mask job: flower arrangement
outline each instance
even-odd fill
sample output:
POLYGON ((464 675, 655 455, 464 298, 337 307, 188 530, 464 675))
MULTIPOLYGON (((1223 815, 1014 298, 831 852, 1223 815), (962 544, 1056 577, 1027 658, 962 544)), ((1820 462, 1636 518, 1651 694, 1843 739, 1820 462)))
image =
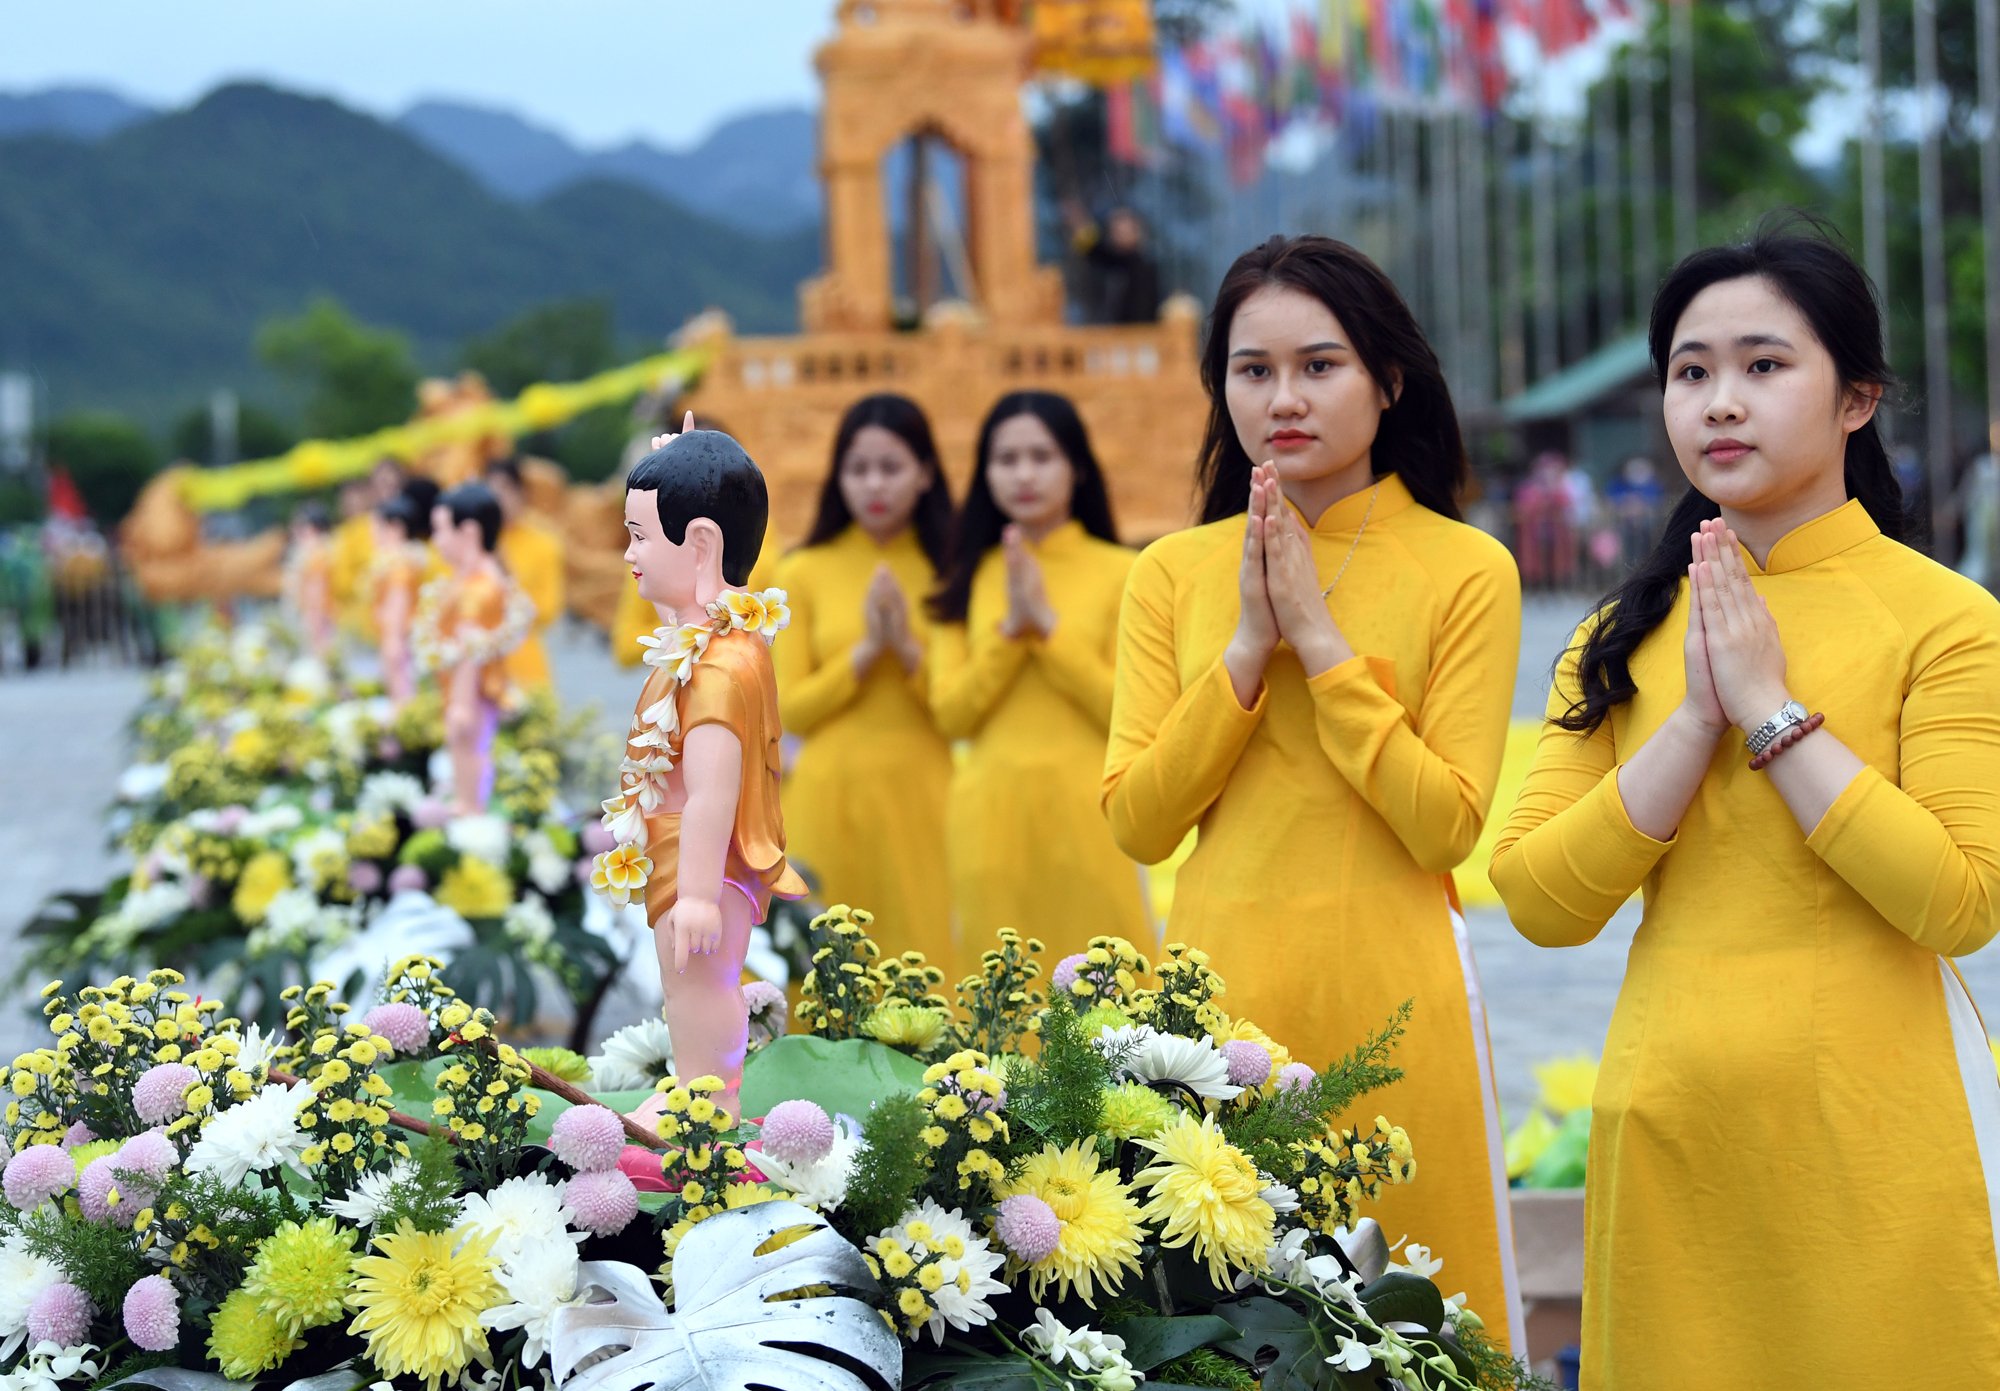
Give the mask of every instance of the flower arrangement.
MULTIPOLYGON (((524 1021, 537 1011, 537 979, 555 978, 585 1015, 615 966, 614 946, 587 928, 584 885, 600 829, 578 831, 561 806, 561 787, 576 768, 574 732, 545 697, 509 717, 496 744, 496 796, 489 815, 452 819, 430 776, 443 731, 437 699, 420 697, 397 711, 381 695, 298 653, 284 633, 252 626, 197 636, 161 676, 136 725, 142 762, 127 774, 113 828, 137 863, 100 893, 59 896, 29 925, 29 969, 60 975, 115 975, 169 963, 192 971, 207 990, 235 998, 244 1012, 270 1028, 282 1017, 281 991, 325 973, 373 972, 398 948, 372 945, 399 936, 418 915, 467 988, 524 1021)), ((585 1042, 586 1017, 571 1042, 585 1042)))
MULTIPOLYGON (((909 1388, 973 1377, 1045 1386, 1253 1385, 1280 1365, 1282 1385, 1333 1388, 1391 1376, 1407 1388, 1531 1386, 1521 1368, 1483 1342, 1477 1317, 1433 1282, 1439 1264, 1417 1245, 1395 1257, 1362 1212, 1376 1192, 1415 1176, 1409 1138, 1385 1118, 1345 1123, 1359 1097, 1399 1075, 1389 1060, 1406 1011, 1320 1072, 1249 1056, 1261 1031, 1225 1013, 1226 989, 1197 952, 1170 947, 1164 975, 1122 940, 1097 939, 1078 970, 1040 989, 1039 944, 1008 935, 964 984, 943 1032, 868 1029, 877 1013, 935 1009, 932 974, 919 959, 882 960, 858 911, 836 908, 813 926, 829 986, 809 988, 801 1012, 817 1031, 786 1036, 781 1001, 748 1000, 763 1024, 744 1087, 781 1085, 815 1049, 881 1082, 855 1117, 793 1095, 738 1125, 713 1102, 721 1080, 671 1076, 594 1101, 503 1041, 493 1013, 459 994, 436 959, 396 961, 365 1009, 351 1009, 327 983, 286 991, 284 1023, 269 1034, 189 995, 175 971, 44 993, 52 1044, 15 1059, 1 1134, 0 1272, 24 1297, 0 1307, 0 1373, 63 1389, 170 1364, 289 1383, 327 1371, 427 1388, 489 1386, 488 1367, 583 1391, 651 1385, 701 1345, 713 1381, 735 1356, 787 1359, 797 1385, 819 1384, 843 1358, 909 1388), (650 1091, 663 1103, 655 1135, 620 1118, 650 1091), (1199 1038, 1167 1027, 1198 1016, 1199 1038)), ((602 1064, 644 1078, 669 1062, 658 1042, 635 1038, 602 1064)))

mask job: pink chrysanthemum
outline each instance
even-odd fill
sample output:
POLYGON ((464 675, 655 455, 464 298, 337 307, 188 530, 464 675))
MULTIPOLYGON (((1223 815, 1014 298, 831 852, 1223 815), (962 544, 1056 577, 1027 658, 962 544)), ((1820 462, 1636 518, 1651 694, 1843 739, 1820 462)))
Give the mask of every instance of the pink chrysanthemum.
POLYGON ((172 1142, 160 1130, 150 1130, 128 1139, 115 1156, 113 1171, 130 1175, 120 1186, 121 1192, 129 1193, 135 1211, 152 1205, 161 1187, 179 1160, 178 1152, 172 1142))
POLYGON ((1054 991, 1063 994, 1069 994, 1082 967, 1087 964, 1088 958, 1086 954, 1076 953, 1062 958, 1055 966, 1051 975, 1051 986, 1054 991))
POLYGON ((774 1106, 764 1120, 760 1136, 762 1149, 781 1162, 788 1164, 809 1164, 817 1162, 831 1152, 835 1136, 831 1119, 823 1108, 809 1100, 786 1100, 774 1106))
POLYGON ((598 822, 592 822, 582 828, 580 835, 580 848, 593 857, 598 854, 605 853, 614 848, 617 842, 611 831, 598 822))
POLYGON ((98 1137, 83 1121, 77 1121, 67 1129, 61 1142, 62 1147, 67 1150, 94 1142, 98 1137))
POLYGON ((401 742, 392 736, 385 735, 377 741, 376 749, 378 756, 383 762, 392 763, 400 759, 404 751, 401 742))
POLYGON ((757 980, 744 985, 743 992, 746 1014, 751 1021, 753 1037, 761 1034, 767 1039, 782 1036, 787 1030, 789 1018, 789 1005, 783 989, 767 981, 757 980))
POLYGON ((155 1064, 139 1077, 134 1086, 133 1105, 141 1120, 149 1125, 160 1124, 180 1116, 185 1109, 183 1099, 185 1091, 199 1080, 199 1075, 194 1067, 178 1062, 155 1064))
POLYGON ((421 866, 413 864, 399 865, 390 875, 387 884, 388 892, 393 895, 405 892, 425 892, 429 886, 429 878, 421 866))
POLYGON ((410 813, 411 820, 417 829, 440 829, 452 819, 451 808, 442 800, 435 797, 426 797, 415 804, 410 813))
POLYGON ((45 1340, 64 1348, 76 1347, 87 1341, 95 1309, 85 1292, 73 1283, 62 1281, 48 1286, 37 1295, 27 1309, 26 1324, 30 1346, 45 1340))
POLYGON ((608 1108, 601 1105, 574 1106, 557 1118, 552 1128, 549 1147, 559 1160, 581 1173, 596 1172, 616 1169, 625 1144, 625 1132, 618 1116, 608 1108))
POLYGON ((422 1008, 407 1002, 392 1002, 379 1005, 368 1011, 362 1022, 375 1034, 387 1040, 398 1055, 411 1055, 423 1052, 428 1046, 432 1030, 431 1018, 422 1008))
POLYGON ((141 1279, 129 1289, 123 1304, 123 1322, 127 1335, 136 1347, 149 1352, 171 1351, 178 1346, 180 1334, 180 1316, 177 1293, 170 1281, 163 1276, 151 1275, 141 1279))
POLYGON ((348 884, 357 894, 370 895, 377 893, 383 887, 384 877, 380 866, 370 861, 362 860, 351 863, 348 873, 348 884))
POLYGON ((1254 1040, 1238 1040, 1224 1042, 1219 1050, 1226 1064, 1229 1084, 1249 1088, 1259 1087, 1271 1076, 1272 1062, 1270 1053, 1254 1040))
POLYGON ((1038 1195, 1022 1193, 1003 1199, 999 1206, 994 1229, 995 1235, 1009 1252, 1022 1263, 1032 1265, 1044 1260, 1056 1251, 1060 1243, 1062 1224, 1052 1207, 1038 1195))
POLYGON ((115 1172, 122 1167, 117 1153, 101 1156, 87 1164, 77 1181, 78 1198, 84 1218, 90 1222, 128 1227, 145 1204, 137 1200, 143 1195, 132 1192, 132 1186, 121 1181, 115 1172))
POLYGON ((18 1210, 28 1211, 68 1191, 77 1178, 74 1164, 66 1150, 54 1145, 36 1145, 23 1149, 9 1160, 0 1181, 8 1202, 18 1210))
POLYGON ((580 1173, 564 1184, 563 1209, 575 1225, 598 1235, 609 1235, 620 1231, 633 1220, 638 1210, 638 1195, 630 1177, 615 1168, 610 1170, 580 1173))
POLYGON ((1278 1071, 1277 1085, 1280 1090, 1291 1091, 1304 1090, 1316 1077, 1315 1071, 1304 1063, 1290 1062, 1278 1071))

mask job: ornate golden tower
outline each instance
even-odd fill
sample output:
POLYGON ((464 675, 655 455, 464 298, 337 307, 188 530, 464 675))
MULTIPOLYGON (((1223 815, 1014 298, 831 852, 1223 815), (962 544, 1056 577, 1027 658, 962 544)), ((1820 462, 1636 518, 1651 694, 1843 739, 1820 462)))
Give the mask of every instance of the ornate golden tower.
POLYGON ((721 314, 703 315, 682 337, 709 346, 714 356, 685 404, 736 433, 770 480, 776 534, 789 545, 808 529, 839 417, 853 401, 872 392, 895 391, 913 398, 930 414, 946 470, 962 494, 981 418, 998 396, 1024 387, 1060 391, 1076 401, 1105 469, 1119 526, 1128 540, 1145 540, 1187 524, 1192 493, 1192 465, 1206 409, 1195 362, 1199 307, 1184 297, 1168 302, 1157 324, 1083 327, 1064 324, 1060 274, 1034 260, 1033 140, 1020 103, 1033 52, 1018 0, 837 0, 836 31, 816 54, 825 94, 821 128, 821 168, 826 190, 826 271, 801 287, 802 335, 739 339, 721 314), (894 328, 894 251, 882 172, 885 155, 913 135, 940 140, 958 154, 965 176, 967 302, 939 302, 912 331, 894 328))

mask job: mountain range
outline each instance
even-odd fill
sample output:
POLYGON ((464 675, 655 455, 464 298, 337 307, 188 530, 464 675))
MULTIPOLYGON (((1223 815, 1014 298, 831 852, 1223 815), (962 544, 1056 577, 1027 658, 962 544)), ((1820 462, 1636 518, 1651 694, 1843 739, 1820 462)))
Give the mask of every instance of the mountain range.
POLYGON ((587 155, 511 116, 430 102, 392 123, 319 99, 246 82, 222 87, 183 111, 154 112, 78 89, 0 100, 0 366, 25 367, 43 380, 51 407, 116 406, 155 423, 223 386, 269 394, 251 349, 257 325, 326 293, 361 319, 406 331, 427 367, 449 366, 456 346, 532 306, 563 298, 601 297, 612 303, 622 335, 651 343, 709 305, 729 311, 743 331, 785 331, 796 323, 796 285, 819 267, 815 196, 808 208, 813 117, 797 111, 728 123, 695 150, 677 154, 638 147, 587 155))

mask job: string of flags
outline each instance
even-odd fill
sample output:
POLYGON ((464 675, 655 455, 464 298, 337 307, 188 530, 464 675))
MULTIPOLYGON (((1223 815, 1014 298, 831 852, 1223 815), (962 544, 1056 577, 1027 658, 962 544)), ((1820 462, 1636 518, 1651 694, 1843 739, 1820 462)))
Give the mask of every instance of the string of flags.
MULTIPOLYGON (((1512 30, 1538 59, 1555 58, 1592 39, 1605 24, 1631 17, 1634 0, 1310 0, 1309 6, 1183 45, 1159 44, 1142 68, 1132 57, 1130 23, 1120 26, 1122 65, 1043 62, 1041 68, 1100 84, 1106 91, 1110 149, 1115 158, 1140 167, 1159 163, 1169 147, 1225 154, 1235 183, 1255 181, 1268 143, 1296 122, 1366 130, 1382 111, 1493 114, 1507 98, 1512 78, 1502 55, 1503 32, 1512 30)), ((1070 12, 1096 4, 1114 10, 1123 0, 1039 0, 1070 12)))

